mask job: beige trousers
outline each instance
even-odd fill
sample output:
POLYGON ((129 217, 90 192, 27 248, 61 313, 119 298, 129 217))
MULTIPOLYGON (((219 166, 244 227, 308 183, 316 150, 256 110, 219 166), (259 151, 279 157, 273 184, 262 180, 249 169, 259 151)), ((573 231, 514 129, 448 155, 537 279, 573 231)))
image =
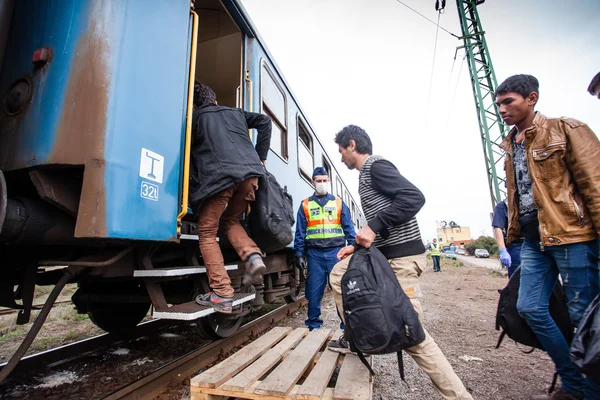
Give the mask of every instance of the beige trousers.
MULTIPOLYGON (((404 351, 410 355, 421 369, 428 374, 434 386, 444 399, 458 399, 463 400, 472 398, 446 358, 431 336, 425 331, 426 339, 421 343, 404 351)), ((401 286, 410 299, 413 306, 419 315, 419 319, 423 322, 423 311, 419 300, 421 293, 419 286, 419 277, 426 266, 426 255, 422 255, 403 257, 389 260, 393 270, 401 286)), ((347 258, 337 263, 330 274, 330 282, 338 309, 343 320, 343 309, 341 287, 341 280, 348 267, 351 257, 347 258)))

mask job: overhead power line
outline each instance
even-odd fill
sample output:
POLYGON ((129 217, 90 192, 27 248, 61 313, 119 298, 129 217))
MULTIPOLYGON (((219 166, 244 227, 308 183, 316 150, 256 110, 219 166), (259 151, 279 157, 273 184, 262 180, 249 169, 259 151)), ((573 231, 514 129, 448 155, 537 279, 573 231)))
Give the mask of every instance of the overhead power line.
POLYGON ((458 39, 460 39, 460 37, 441 26, 439 24, 439 20, 438 23, 428 18, 422 14, 406 4, 404 2, 400 0, 396 0, 396 1, 412 11, 436 26, 454 37, 458 39))

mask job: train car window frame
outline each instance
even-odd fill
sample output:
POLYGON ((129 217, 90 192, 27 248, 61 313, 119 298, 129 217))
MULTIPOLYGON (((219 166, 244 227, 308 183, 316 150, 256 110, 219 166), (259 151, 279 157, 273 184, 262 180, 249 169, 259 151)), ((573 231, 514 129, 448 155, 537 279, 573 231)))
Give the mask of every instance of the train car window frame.
POLYGON ((297 151, 298 169, 300 176, 313 186, 312 177, 312 173, 315 168, 315 140, 314 136, 308 127, 308 124, 303 119, 299 112, 297 115, 297 138, 297 151), (301 159, 301 152, 303 149, 310 154, 311 166, 308 170, 302 166, 301 159), (308 140, 308 144, 300 137, 303 133, 308 140))
POLYGON ((333 191, 333 187, 334 175, 331 163, 329 161, 325 155, 324 153, 322 156, 322 166, 327 172, 329 177, 330 183, 329 193, 334 194, 333 191))
POLYGON ((336 195, 342 199, 343 201, 343 186, 341 180, 339 176, 337 176, 336 179, 336 195))
POLYGON ((280 149, 273 148, 273 134, 271 138, 270 150, 278 156, 285 164, 289 162, 288 128, 287 124, 288 116, 288 104, 286 92, 269 65, 264 58, 260 64, 260 113, 270 116, 273 126, 273 132, 280 131, 280 149), (269 101, 265 96, 265 79, 269 79, 272 84, 279 92, 283 101, 283 115, 280 116, 276 110, 274 101, 269 106, 269 101))

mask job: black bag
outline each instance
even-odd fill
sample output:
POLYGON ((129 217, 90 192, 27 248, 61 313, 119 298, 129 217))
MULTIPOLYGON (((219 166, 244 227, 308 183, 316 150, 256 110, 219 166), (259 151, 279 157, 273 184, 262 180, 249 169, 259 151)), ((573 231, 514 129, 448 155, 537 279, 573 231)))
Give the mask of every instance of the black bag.
MULTIPOLYGON (((496 330, 502 329, 496 348, 500 348, 499 347, 505 335, 506 335, 518 343, 531 347, 530 353, 536 348, 544 350, 536 335, 518 312, 517 307, 518 293, 520 285, 520 276, 521 268, 519 267, 514 272, 505 288, 499 291, 500 297, 498 304, 496 319, 496 330)), ((569 343, 573 339, 574 327, 570 319, 567 304, 567 299, 561 284, 557 282, 551 296, 549 310, 552 317, 565 338, 569 343)))
POLYGON ((258 185, 259 187, 255 194, 256 199, 250 206, 250 212, 248 216, 247 223, 249 234, 263 252, 270 253, 281 249, 285 247, 293 241, 293 236, 292 227, 295 222, 293 208, 293 201, 291 195, 287 193, 287 188, 282 188, 272 174, 265 170, 265 175, 259 179, 258 185))
POLYGON ((404 373, 401 350, 415 346, 425 340, 425 334, 417 313, 401 287, 388 261, 380 251, 372 246, 367 249, 361 247, 353 255, 348 268, 342 279, 342 294, 345 319, 345 336, 349 343, 352 351, 356 352, 361 360, 374 376, 373 370, 365 359, 363 353, 372 354, 380 354, 397 353, 399 369, 401 377, 404 381, 404 373))
POLYGON ((600 295, 598 295, 588 307, 573 339, 570 352, 571 361, 588 377, 600 384, 600 295))

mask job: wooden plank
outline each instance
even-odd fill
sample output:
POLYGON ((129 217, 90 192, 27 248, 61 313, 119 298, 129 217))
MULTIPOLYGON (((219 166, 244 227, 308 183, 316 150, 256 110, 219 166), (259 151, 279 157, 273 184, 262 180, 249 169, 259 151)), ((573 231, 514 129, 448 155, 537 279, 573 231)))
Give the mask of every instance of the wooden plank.
POLYGON ((327 329, 319 329, 311 331, 308 335, 285 359, 255 390, 256 394, 268 395, 283 398, 285 398, 288 393, 294 386, 311 363, 317 353, 328 339, 330 335, 331 330, 327 329))
MULTIPOLYGON (((233 393, 219 389, 192 387, 191 390, 192 399, 205 400, 203 397, 192 397, 195 396, 222 396, 223 398, 232 397, 240 399, 263 400, 282 400, 282 397, 276 397, 260 395, 254 393, 255 388, 261 383, 258 381, 253 384, 248 390, 243 393, 233 393)), ((323 400, 333 400, 333 396, 334 388, 327 388, 322 397, 323 400)), ((294 400, 297 392, 300 386, 296 385, 284 400, 294 400)))
MULTIPOLYGON (((357 355, 353 354, 345 354, 343 363, 338 376, 334 393, 334 400, 370 400, 372 392, 372 385, 368 369, 363 365, 357 355)), ((371 359, 367 358, 370 363, 371 359)))
POLYGON ((212 388, 219 386, 250 364, 267 351, 289 333, 293 329, 288 327, 276 327, 271 330, 261 337, 243 348, 224 361, 191 379, 191 386, 207 387, 212 388))
POLYGON ((219 387, 221 389, 236 392, 242 392, 249 388, 254 383, 257 381, 280 361, 286 352, 299 343, 308 332, 307 328, 297 328, 277 345, 268 351, 259 359, 219 387))
POLYGON ((321 399, 337 365, 339 355, 341 354, 329 350, 325 350, 314 368, 302 385, 296 397, 297 400, 317 400, 321 399))

